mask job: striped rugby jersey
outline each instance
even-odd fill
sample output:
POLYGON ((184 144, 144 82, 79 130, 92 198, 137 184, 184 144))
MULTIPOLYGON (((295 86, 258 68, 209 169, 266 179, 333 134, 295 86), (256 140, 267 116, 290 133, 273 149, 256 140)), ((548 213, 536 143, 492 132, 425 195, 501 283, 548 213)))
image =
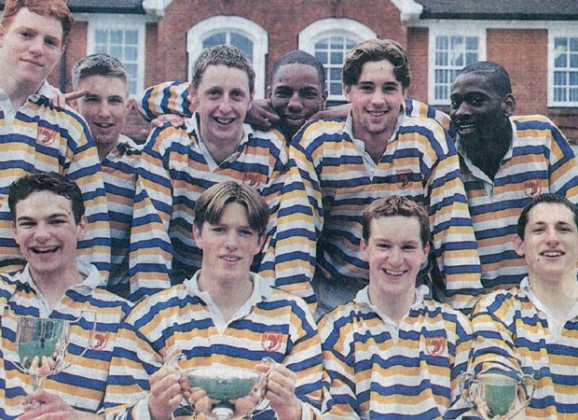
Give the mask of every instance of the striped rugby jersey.
POLYGON ((140 296, 138 278, 135 284, 129 285, 129 264, 128 259, 131 227, 132 226, 136 178, 140 155, 140 148, 133 140, 126 136, 121 134, 118 143, 101 163, 107 199, 111 230, 111 242, 112 246, 111 259, 111 273, 107 286, 109 290, 126 297, 131 295, 131 300, 136 301, 140 296))
POLYGON ((523 208, 535 197, 542 193, 550 192, 564 196, 572 202, 578 205, 578 163, 571 148, 561 132, 550 120, 542 116, 520 116, 511 118, 513 133, 512 144, 502 161, 493 181, 465 156, 459 136, 456 141, 456 148, 460 154, 462 175, 477 242, 479 255, 482 266, 482 283, 486 291, 518 285, 527 272, 526 261, 515 253, 512 242, 519 216, 523 208))
POLYGON ((572 308, 564 325, 557 327, 547 309, 534 294, 526 276, 517 288, 496 291, 480 299, 471 315, 475 341, 473 355, 469 369, 475 373, 488 368, 499 362, 532 375, 536 382, 536 389, 530 404, 525 410, 527 419, 578 419, 578 304, 572 308))
POLYGON ((12 277, 4 275, 0 278, 0 305, 8 305, 9 309, 3 311, 1 319, 1 334, 3 357, 0 372, 4 372, 4 383, 0 391, 0 419, 10 419, 22 414, 21 404, 25 396, 32 392, 31 378, 18 370, 13 362, 19 360, 16 350, 16 321, 14 315, 70 320, 81 319, 72 323, 66 363, 75 362, 62 372, 48 377, 43 385, 44 389, 60 397, 73 408, 84 412, 95 413, 102 407, 115 340, 123 317, 128 313, 130 305, 127 301, 105 290, 105 283, 94 266, 79 263, 79 272, 86 277, 83 283, 70 287, 52 312, 48 307, 33 281, 26 265, 24 271, 12 277), (86 353, 78 359, 77 356, 87 347, 86 353))
POLYGON ((428 210, 433 238, 432 254, 444 283, 442 287, 447 302, 459 309, 469 309, 481 291, 480 270, 474 235, 460 174, 458 158, 453 145, 440 125, 430 118, 411 117, 400 115, 396 131, 379 163, 375 163, 364 149, 362 141, 353 139, 350 115, 347 120, 339 119, 318 120, 306 124, 294 137, 289 148, 291 162, 282 197, 275 242, 275 261, 266 268, 274 267, 277 285, 298 294, 311 304, 315 298, 310 282, 315 269, 328 282, 337 277, 352 282, 367 284, 368 274, 367 262, 362 259, 359 246, 362 235, 362 211, 376 198, 397 194, 411 198, 428 210))
POLYGON ((57 172, 66 176, 77 184, 82 192, 88 220, 87 232, 78 245, 79 254, 85 262, 94 264, 105 278, 108 277, 110 266, 110 230, 105 192, 98 154, 87 124, 72 108, 61 109, 52 106, 53 88, 46 82, 37 94, 31 95, 20 109, 14 110, 10 101, 4 92, 0 90, 0 268, 3 273, 21 270, 26 264, 12 235, 12 220, 7 200, 11 183, 20 177, 41 171, 48 172, 57 172))
POLYGON ((177 283, 191 277, 200 266, 201 252, 195 244, 192 233, 194 206, 199 196, 212 185, 231 180, 254 186, 267 202, 271 216, 267 230, 268 238, 273 237, 276 227, 276 214, 288 159, 286 147, 282 136, 275 130, 267 132, 253 131, 249 125, 244 126, 244 136, 234 153, 218 165, 202 141, 198 139, 197 114, 187 121, 185 127, 173 127, 167 124, 162 128, 153 130, 142 151, 136 188, 134 216, 129 257, 131 284, 138 284, 141 295, 170 286, 169 273, 173 282, 177 283))
POLYGON ((441 419, 460 396, 458 387, 459 375, 465 371, 473 340, 470 322, 466 316, 448 306, 423 297, 428 288, 422 286, 417 289, 416 300, 398 326, 369 302, 368 286, 359 291, 354 301, 338 307, 320 319, 319 328, 322 343, 324 367, 329 376, 331 401, 325 401, 328 418, 342 418, 347 419, 359 417, 366 419, 390 418, 403 419, 441 419))
MULTIPOLYGON (((200 366, 218 365, 233 368, 253 369, 266 356, 296 372, 296 396, 302 403, 303 419, 318 418, 322 399, 327 387, 323 377, 321 346, 315 323, 304 302, 289 293, 272 288, 256 274, 252 274, 252 281, 255 286, 251 296, 229 321, 225 322, 221 314, 208 293, 198 290, 198 272, 193 278, 149 297, 138 303, 127 317, 120 334, 112 364, 105 405, 107 418, 122 419, 137 419, 146 418, 148 409, 146 396, 149 390, 148 377, 162 367, 166 355, 175 347, 181 350, 185 360, 179 363, 182 369, 200 366)), ((190 418, 190 409, 180 407, 173 413, 176 418, 190 418)), ((262 419, 273 419, 273 413, 270 409, 253 418, 262 419)))

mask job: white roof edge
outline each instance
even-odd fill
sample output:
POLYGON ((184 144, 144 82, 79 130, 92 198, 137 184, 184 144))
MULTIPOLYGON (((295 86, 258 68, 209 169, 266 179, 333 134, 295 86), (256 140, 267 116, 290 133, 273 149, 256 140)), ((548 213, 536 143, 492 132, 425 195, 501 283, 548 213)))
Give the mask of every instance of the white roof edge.
POLYGON ((158 17, 163 17, 165 13, 166 8, 171 4, 173 0, 143 0, 142 5, 147 14, 151 14, 158 17))
POLYGON ((420 15, 423 11, 423 5, 419 4, 414 0, 390 0, 400 11, 401 22, 409 22, 419 20, 420 15))

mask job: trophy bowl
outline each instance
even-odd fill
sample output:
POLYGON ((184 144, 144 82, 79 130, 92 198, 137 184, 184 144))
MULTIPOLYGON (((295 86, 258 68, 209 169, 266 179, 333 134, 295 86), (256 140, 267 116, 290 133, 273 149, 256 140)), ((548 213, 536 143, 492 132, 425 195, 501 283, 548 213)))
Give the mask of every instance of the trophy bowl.
POLYGON ((535 382, 532 376, 515 370, 505 367, 493 367, 476 374, 466 373, 461 377, 460 386, 462 395, 467 404, 472 408, 484 419, 498 418, 503 419, 511 419, 530 404, 535 388, 535 382))
POLYGON ((211 366, 190 368, 184 372, 188 386, 189 402, 196 412, 203 414, 206 418, 222 420, 235 419, 247 416, 252 412, 262 403, 266 390, 266 378, 264 374, 254 370, 238 368, 211 366))
POLYGON ((26 317, 23 316, 18 318, 16 344, 17 342, 17 350, 20 362, 17 366, 21 371, 30 375, 33 379, 33 389, 35 390, 39 388, 45 378, 61 371, 63 366, 64 359, 67 351, 70 328, 70 322, 58 319, 26 317))

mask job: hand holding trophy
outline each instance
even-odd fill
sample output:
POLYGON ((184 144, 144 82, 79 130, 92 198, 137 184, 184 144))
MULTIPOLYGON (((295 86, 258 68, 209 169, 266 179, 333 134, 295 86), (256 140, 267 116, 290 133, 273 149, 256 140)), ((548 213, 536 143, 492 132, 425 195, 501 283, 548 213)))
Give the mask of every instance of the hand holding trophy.
MULTIPOLYGON (((50 376, 60 373, 75 363, 89 349, 89 343, 84 347, 81 353, 69 361, 65 361, 68 353, 71 325, 79 319, 70 321, 59 319, 12 315, 16 323, 16 349, 18 360, 12 360, 18 370, 32 378, 32 388, 34 392, 43 387, 45 380, 50 376)), ((92 337, 96 324, 95 314, 91 313, 94 317, 92 324, 92 337)))
POLYGON ((505 420, 512 419, 526 407, 530 404, 535 388, 535 382, 532 376, 515 370, 502 364, 496 364, 491 367, 482 371, 476 375, 469 373, 464 373, 460 382, 460 388, 462 396, 467 404, 472 408, 484 419, 501 419, 505 420))
MULTIPOLYGON (((182 359, 182 355, 178 354, 166 363, 176 365, 181 375, 180 382, 183 396, 193 409, 195 415, 202 414, 207 420, 230 420, 244 418, 250 418, 255 410, 261 411, 267 409, 269 405, 264 400, 267 389, 267 374, 251 369, 235 368, 218 365, 193 367, 189 369, 181 370, 178 366, 178 360, 182 359)), ((265 365, 270 365, 275 362, 266 358, 261 363, 265 365)))

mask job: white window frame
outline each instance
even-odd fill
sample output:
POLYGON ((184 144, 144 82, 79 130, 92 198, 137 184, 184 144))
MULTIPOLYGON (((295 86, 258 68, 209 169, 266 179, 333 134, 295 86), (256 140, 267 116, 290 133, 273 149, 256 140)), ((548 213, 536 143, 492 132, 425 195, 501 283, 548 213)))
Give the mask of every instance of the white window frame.
POLYGON ((435 64, 436 46, 436 38, 439 36, 447 36, 478 37, 478 61, 486 61, 486 28, 475 25, 465 23, 451 22, 451 23, 436 25, 430 27, 428 45, 429 66, 428 71, 428 103, 431 105, 440 105, 444 106, 450 104, 449 96, 447 99, 435 99, 435 74, 436 68, 435 64))
POLYGON ((144 90, 144 85, 146 61, 146 52, 145 48, 146 36, 146 17, 138 15, 131 16, 129 21, 124 15, 104 14, 90 16, 86 19, 88 23, 87 40, 87 55, 95 53, 95 34, 96 30, 104 29, 109 30, 134 30, 138 32, 137 59, 137 78, 136 83, 137 95, 144 90))
POLYGON ((554 42, 555 38, 578 38, 578 24, 565 22, 560 29, 560 24, 555 26, 553 25, 549 28, 548 35, 548 107, 578 107, 578 101, 554 101, 554 67, 555 55, 554 42))
MULTIPOLYGON (((314 22, 302 30, 299 34, 298 48, 315 56, 315 44, 322 39, 333 36, 342 36, 350 38, 358 42, 377 38, 377 34, 372 29, 365 25, 352 19, 340 18, 329 18, 314 22)), ((341 101, 345 100, 344 95, 329 95, 328 100, 341 101)))
POLYGON ((216 33, 231 31, 239 33, 248 38, 253 42, 253 60, 252 65, 255 72, 255 98, 264 98, 265 92, 265 73, 266 57, 268 53, 268 34, 261 26, 248 19, 237 16, 215 16, 202 21, 190 28, 187 32, 188 75, 188 80, 192 80, 192 70, 194 62, 202 51, 202 43, 204 39, 216 33))

